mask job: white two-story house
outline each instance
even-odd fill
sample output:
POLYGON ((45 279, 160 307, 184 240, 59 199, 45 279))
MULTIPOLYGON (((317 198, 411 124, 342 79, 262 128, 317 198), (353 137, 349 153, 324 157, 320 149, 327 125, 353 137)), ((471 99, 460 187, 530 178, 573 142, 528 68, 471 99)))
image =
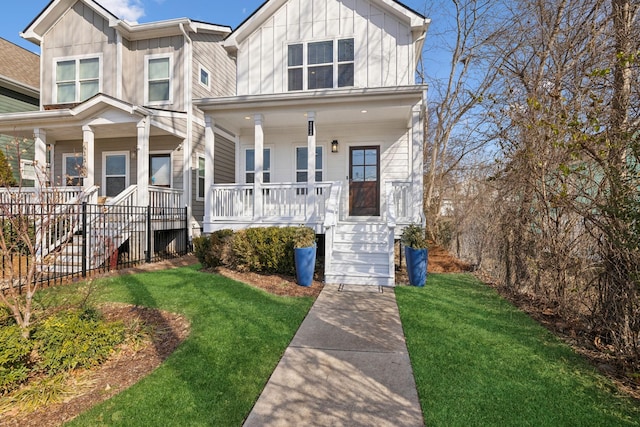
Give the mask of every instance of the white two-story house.
POLYGON ((194 102, 204 113, 207 126, 205 179, 206 183, 204 231, 260 225, 303 224, 313 227, 324 239, 326 283, 394 285, 394 242, 403 224, 422 221, 423 125, 425 88, 414 80, 429 20, 395 0, 269 0, 225 39, 224 47, 237 63, 235 96, 198 99, 194 102), (215 179, 216 135, 223 129, 234 136, 236 169, 235 184, 218 184, 215 179))
POLYGON ((133 25, 119 19, 94 0, 54 0, 27 27, 21 35, 41 47, 41 104, 39 112, 0 115, 0 133, 36 139, 35 164, 45 166, 37 185, 60 188, 85 197, 100 197, 108 203, 130 203, 160 207, 187 206, 190 218, 190 236, 226 228, 238 229, 254 226, 306 225, 315 228, 325 253, 325 282, 394 285, 394 243, 405 224, 422 221, 423 131, 426 86, 416 84, 415 77, 429 19, 395 0, 268 0, 234 31, 230 27, 181 19, 133 25))

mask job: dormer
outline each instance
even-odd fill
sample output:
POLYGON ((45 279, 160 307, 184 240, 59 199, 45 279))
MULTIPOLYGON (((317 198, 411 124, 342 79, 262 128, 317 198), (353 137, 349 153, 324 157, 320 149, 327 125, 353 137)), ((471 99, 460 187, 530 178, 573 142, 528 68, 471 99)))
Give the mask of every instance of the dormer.
POLYGON ((237 58, 237 77, 238 95, 249 95, 350 88, 389 87, 415 84, 415 73, 429 20, 401 3, 393 0, 333 0, 319 2, 311 0, 271 0, 266 2, 225 40, 225 47, 229 53, 237 58))

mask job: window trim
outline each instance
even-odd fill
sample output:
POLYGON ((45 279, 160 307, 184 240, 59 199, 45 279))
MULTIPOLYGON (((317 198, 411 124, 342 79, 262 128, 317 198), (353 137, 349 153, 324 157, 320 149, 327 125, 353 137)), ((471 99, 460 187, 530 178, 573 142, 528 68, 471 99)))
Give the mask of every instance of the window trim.
POLYGON ((68 177, 72 175, 67 174, 67 158, 81 158, 83 167, 85 167, 83 155, 78 153, 62 153, 62 176, 61 178, 62 182, 62 186, 69 187, 82 187, 84 184, 84 180, 85 176, 80 172, 77 176, 75 175, 71 176, 74 178, 78 178, 80 181, 80 185, 72 185, 68 184, 68 177))
POLYGON ((313 90, 318 90, 356 87, 356 67, 355 69, 356 60, 355 37, 340 37, 331 39, 300 41, 292 43, 286 43, 284 49, 287 55, 286 64, 286 86, 288 92, 297 92, 313 90), (333 61, 331 64, 333 80, 332 87, 309 89, 309 80, 308 75, 310 67, 328 66, 331 63, 314 64, 309 65, 308 50, 309 44, 316 43, 328 42, 332 42, 333 54, 333 61), (353 64, 353 86, 339 86, 339 67, 346 64, 353 64), (354 46, 353 59, 350 61, 339 61, 339 42, 343 40, 353 40, 354 46), (302 89, 289 89, 289 71, 295 69, 302 69, 302 89), (289 65, 289 46, 302 45, 302 65, 289 65))
POLYGON ((160 186, 156 187, 163 188, 174 188, 174 160, 173 151, 169 150, 156 150, 149 152, 149 165, 148 176, 147 178, 149 182, 148 186, 157 186, 151 183, 151 158, 155 155, 168 156, 170 160, 170 187, 160 186))
POLYGON ((88 59, 98 59, 98 93, 103 93, 103 53, 93 53, 89 54, 68 56, 58 57, 54 57, 53 60, 52 96, 53 104, 59 104, 58 99, 58 95, 57 66, 59 62, 74 61, 76 70, 75 83, 75 100, 71 103, 79 103, 87 100, 80 100, 79 79, 79 64, 81 60, 88 59))
MULTIPOLYGON (((130 168, 131 164, 130 159, 130 152, 125 150, 121 151, 106 151, 102 152, 102 184, 101 191, 103 196, 107 196, 106 192, 107 190, 107 181, 106 164, 106 160, 108 156, 117 155, 125 155, 125 183, 124 188, 125 190, 129 187, 130 183, 130 168)), ((118 177, 121 175, 109 175, 114 177, 118 177)))
POLYGON ((200 85, 208 90, 211 90, 211 72, 205 67, 201 64, 199 64, 198 71, 198 82, 200 85), (203 70, 207 75, 207 84, 202 83, 202 74, 203 70))
POLYGON ((206 170, 206 157, 202 154, 197 154, 197 162, 198 162, 196 170, 196 201, 204 201, 206 196, 206 180, 205 176, 206 170), (201 171, 200 166, 200 160, 203 160, 204 167, 201 171), (203 190, 203 196, 200 196, 201 185, 203 190), (202 170, 202 176, 201 172, 202 170))
POLYGON ((173 82, 173 54, 169 53, 165 53, 161 54, 149 54, 144 56, 144 99, 145 105, 165 105, 173 103, 173 91, 174 87, 173 82), (169 84, 169 98, 170 99, 150 102, 149 97, 149 61, 158 59, 169 59, 169 75, 167 79, 169 84))

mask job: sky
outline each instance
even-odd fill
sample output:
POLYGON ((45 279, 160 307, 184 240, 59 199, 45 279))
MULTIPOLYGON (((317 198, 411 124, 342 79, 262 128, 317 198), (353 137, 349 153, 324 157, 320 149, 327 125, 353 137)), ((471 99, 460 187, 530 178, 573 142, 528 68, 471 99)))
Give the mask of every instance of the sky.
MULTIPOLYGON (((255 11, 265 0, 118 0, 97 0, 101 5, 117 16, 128 21, 141 23, 185 17, 200 21, 216 24, 229 26, 234 29, 255 11)), ((0 10, 0 36, 33 52, 39 53, 39 47, 23 39, 19 35, 38 15, 50 2, 50 0, 4 0, 0 10)), ((416 0, 408 0, 403 3, 419 11, 424 10, 424 1, 416 0)))

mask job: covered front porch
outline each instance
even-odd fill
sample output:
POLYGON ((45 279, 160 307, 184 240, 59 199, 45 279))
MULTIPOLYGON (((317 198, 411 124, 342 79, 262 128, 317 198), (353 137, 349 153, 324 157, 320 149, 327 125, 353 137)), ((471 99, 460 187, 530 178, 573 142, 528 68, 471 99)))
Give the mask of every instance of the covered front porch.
POLYGON ((184 183, 189 181, 182 167, 188 154, 181 148, 186 138, 186 115, 182 113, 168 113, 131 105, 104 95, 96 96, 71 108, 47 110, 27 113, 6 114, 0 117, 0 132, 14 136, 21 144, 21 149, 27 148, 30 143, 34 152, 34 160, 30 178, 35 182, 34 189, 21 188, 22 195, 26 200, 36 194, 49 194, 60 199, 62 203, 70 203, 78 197, 89 203, 125 201, 140 206, 152 206, 158 208, 183 208, 187 202, 184 197, 184 183))
POLYGON ((195 103, 205 112, 205 194, 204 233, 226 228, 237 229, 253 226, 282 225, 308 225, 322 235, 331 223, 367 221, 404 224, 422 221, 422 111, 424 86, 408 86, 396 88, 327 90, 315 92, 246 96, 200 100, 195 103), (216 134, 230 135, 235 143, 235 183, 215 183, 216 134))
POLYGON ((204 233, 227 228, 234 229, 269 226, 306 225, 325 237, 325 282, 394 286, 394 243, 406 224, 423 222, 422 207, 424 86, 409 86, 389 88, 322 90, 315 92, 296 92, 281 94, 232 97, 196 101, 205 114, 205 192, 204 233), (221 134, 235 141, 235 183, 215 183, 216 137, 221 134))

